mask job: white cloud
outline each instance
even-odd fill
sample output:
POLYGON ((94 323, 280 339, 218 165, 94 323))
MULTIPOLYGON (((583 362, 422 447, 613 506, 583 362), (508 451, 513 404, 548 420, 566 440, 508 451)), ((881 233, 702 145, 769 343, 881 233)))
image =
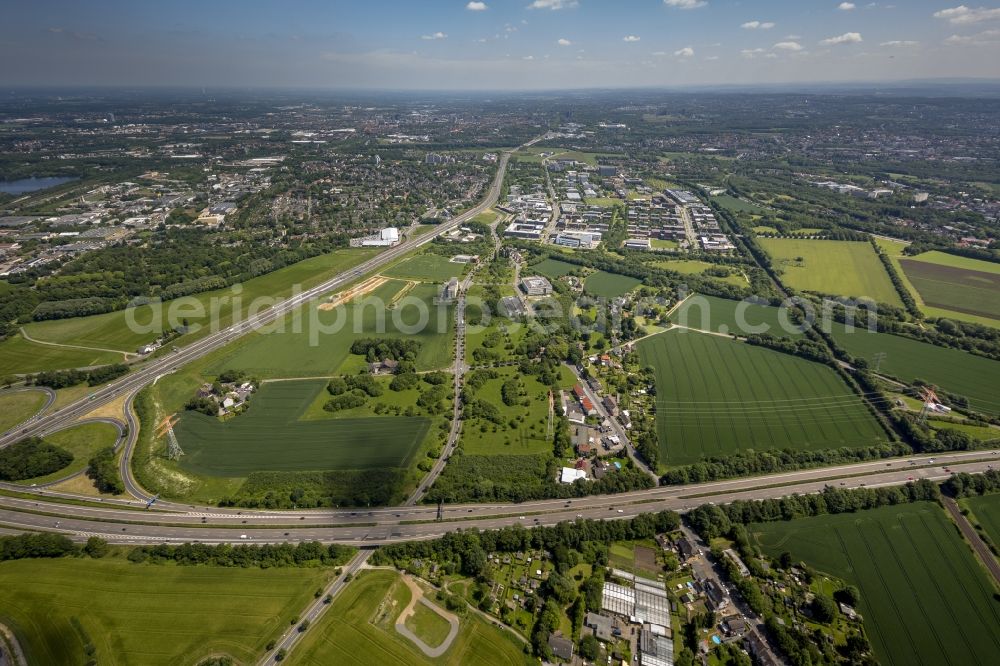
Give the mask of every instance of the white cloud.
POLYGON ((821 45, 830 46, 835 45, 855 43, 859 43, 863 41, 861 34, 857 32, 849 32, 841 35, 825 39, 820 42, 821 45))
POLYGON ((466 8, 467 10, 476 12, 485 11, 488 7, 485 2, 477 1, 471 1, 467 3, 466 8))
POLYGON ((856 7, 855 3, 849 2, 842 2, 838 5, 838 9, 842 11, 847 11, 854 10, 856 7))
POLYGON ((766 52, 764 48, 755 48, 753 49, 745 49, 741 51, 741 55, 745 58, 752 59, 766 52))
POLYGON ((442 40, 447 38, 446 34, 440 31, 427 35, 422 35, 421 38, 423 40, 442 40))
POLYGON ((892 41, 882 42, 879 46, 886 47, 896 47, 901 48, 918 46, 921 42, 910 40, 890 40, 892 41))
POLYGON ((708 4, 707 0, 664 0, 664 4, 667 6, 685 10, 694 9, 706 6, 708 4))
POLYGON ((559 10, 569 8, 575 8, 579 6, 578 0, 535 0, 526 8, 531 9, 538 9, 559 10))
POLYGON ((970 8, 964 5, 938 11, 933 14, 935 18, 946 20, 950 23, 956 25, 965 25, 1000 19, 1000 8, 989 9, 984 7, 974 8, 970 8))
POLYGON ((557 40, 557 44, 560 46, 569 46, 573 43, 569 40, 564 38, 561 38, 557 40))
POLYGON ((631 43, 634 42, 639 42, 641 38, 639 36, 633 35, 628 35, 623 38, 623 41, 631 43))
POLYGON ((778 50, 795 51, 800 51, 804 48, 798 42, 792 41, 785 41, 774 44, 773 48, 778 50))
POLYGON ((742 24, 741 28, 749 30, 769 30, 777 25, 773 22, 763 22, 756 20, 752 20, 754 21, 749 21, 742 24))
POLYGON ((695 53, 693 47, 684 47, 674 52, 674 56, 685 58, 693 57, 695 53))
POLYGON ((530 61, 534 60, 534 56, 532 55, 522 56, 522 60, 529 61, 530 61))
POLYGON ((977 46, 981 45, 994 44, 1000 42, 1000 30, 995 29, 980 32, 974 35, 962 36, 954 34, 944 40, 945 45, 960 46, 972 45, 977 46))

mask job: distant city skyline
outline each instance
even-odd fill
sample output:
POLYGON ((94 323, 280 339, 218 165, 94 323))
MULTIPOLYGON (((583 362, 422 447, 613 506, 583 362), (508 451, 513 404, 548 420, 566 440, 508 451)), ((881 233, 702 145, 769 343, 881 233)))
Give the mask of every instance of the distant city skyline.
POLYGON ((1000 7, 944 1, 842 2, 831 0, 622 0, 508 0, 411 2, 396 0, 362 2, 305 0, 278 2, 222 0, 203 2, 184 0, 167 4, 105 0, 84 3, 59 0, 9 3, 0 30, 0 86, 206 86, 428 90, 510 90, 887 81, 933 78, 1000 78, 1000 7))

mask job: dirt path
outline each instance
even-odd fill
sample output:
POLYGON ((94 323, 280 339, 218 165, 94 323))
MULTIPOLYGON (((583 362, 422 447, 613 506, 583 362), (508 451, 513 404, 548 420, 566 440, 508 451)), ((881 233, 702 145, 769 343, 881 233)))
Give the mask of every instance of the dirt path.
POLYGON ((998 585, 1000 585, 1000 563, 986 544, 981 538, 969 521, 962 513, 956 501, 944 496, 943 502, 946 509, 957 524, 962 534, 972 547, 974 551, 993 577, 998 585))
POLYGON ((27 666, 28 662, 21 647, 12 631, 4 625, 0 623, 0 634, 4 638, 0 645, 0 666, 27 666), (13 655, 7 653, 6 646, 9 645, 13 652, 13 655))
POLYGON ((398 616, 395 627, 396 631, 410 640, 427 656, 431 658, 436 658, 441 656, 449 649, 459 630, 459 622, 457 616, 426 600, 423 595, 423 590, 410 576, 403 574, 402 579, 410 589, 412 595, 409 603, 398 616), (418 601, 450 623, 450 633, 439 646, 433 648, 428 645, 405 626, 405 622, 413 613, 418 601))
POLYGON ((103 348, 86 346, 57 343, 36 339, 27 334, 23 327, 19 329, 23 338, 28 341, 38 344, 73 349, 78 349, 103 352, 119 354, 123 355, 125 361, 133 356, 137 356, 137 354, 116 349, 103 348))

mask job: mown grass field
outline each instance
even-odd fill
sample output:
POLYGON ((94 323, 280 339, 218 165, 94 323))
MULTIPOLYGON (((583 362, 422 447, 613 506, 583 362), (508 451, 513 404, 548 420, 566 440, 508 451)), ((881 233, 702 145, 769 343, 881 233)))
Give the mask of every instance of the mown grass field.
POLYGON ((615 298, 623 295, 640 285, 641 281, 635 278, 618 274, 598 271, 589 275, 584 282, 584 288, 587 293, 600 298, 615 298))
POLYGON ((876 353, 885 353, 879 370, 908 383, 919 377, 948 391, 968 398, 971 407, 988 414, 1000 414, 1000 362, 973 355, 960 350, 941 347, 894 335, 867 331, 857 328, 851 333, 840 325, 833 325, 832 335, 837 344, 856 357, 864 358, 872 363, 876 353))
POLYGON ((184 412, 174 431, 185 454, 180 460, 180 467, 191 472, 212 476, 239 477, 258 471, 358 470, 408 467, 431 425, 428 418, 395 416, 320 420, 298 420, 305 410, 326 387, 324 381, 292 381, 265 384, 253 398, 248 412, 224 422, 200 413, 184 412))
POLYGON ((409 602, 411 593, 394 571, 375 570, 362 572, 334 601, 332 606, 319 622, 308 630, 303 641, 289 657, 286 663, 325 666, 329 664, 367 666, 371 664, 462 666, 513 666, 533 663, 524 653, 519 642, 471 612, 461 619, 461 629, 449 649, 439 658, 429 659, 410 641, 395 631, 394 624, 400 612, 409 602))
POLYGON ((418 370, 446 368, 451 362, 454 337, 454 306, 433 303, 439 292, 439 286, 431 283, 416 285, 404 292, 407 283, 400 280, 389 280, 364 297, 330 310, 318 310, 319 303, 313 302, 284 318, 280 329, 255 333, 227 347, 207 370, 217 373, 226 369, 237 369, 262 378, 329 376, 343 373, 352 374, 364 368, 367 359, 349 354, 351 346, 357 339, 373 337, 417 339, 422 343, 415 362, 418 370))
POLYGON ((88 661, 83 648, 89 639, 96 648, 97 664, 191 665, 212 654, 229 654, 241 663, 254 663, 269 639, 276 638, 289 622, 312 598, 313 591, 326 582, 327 570, 298 568, 254 569, 137 564, 118 559, 63 558, 54 560, 30 559, 0 563, 0 621, 13 629, 32 664, 82 664, 88 661), (86 634, 86 639, 74 625, 74 618, 86 634))
POLYGON ((110 364, 122 362, 124 355, 120 353, 98 351, 66 347, 60 347, 33 342, 25 339, 18 333, 0 342, 0 375, 24 374, 42 371, 110 364))
POLYGON ((45 435, 44 440, 68 451, 73 454, 73 460, 67 467, 48 475, 24 480, 17 482, 23 485, 46 483, 72 475, 87 468, 90 458, 99 450, 115 444, 118 436, 118 430, 110 423, 96 422, 77 425, 51 434, 45 435))
POLYGON ((862 512, 753 525, 751 529, 764 551, 773 557, 785 551, 821 571, 858 586, 861 593, 860 611, 864 617, 866 630, 879 662, 888 666, 993 664, 1000 653, 1000 605, 993 596, 996 589, 940 507, 930 502, 899 506, 889 506, 862 512))
POLYGON ((531 266, 523 272, 522 270, 522 275, 537 274, 547 277, 551 280, 556 279, 581 268, 573 264, 549 258, 531 266))
POLYGON ((781 279, 787 286, 800 291, 808 291, 841 296, 873 299, 880 302, 902 307, 902 302, 882 264, 871 245, 866 242, 854 241, 803 240, 783 238, 761 238, 757 240, 771 256, 775 266, 783 272, 781 279))
POLYGON ((693 294, 670 317, 672 323, 679 325, 706 331, 743 336, 754 333, 767 333, 775 337, 803 337, 803 332, 788 319, 788 313, 779 308, 747 301, 739 301, 698 294, 693 294))
POLYGON ((995 544, 1000 544, 1000 494, 991 494, 993 495, 976 496, 963 499, 958 503, 969 508, 977 521, 985 530, 991 541, 995 544))
POLYGON ((0 394, 0 432, 5 432, 12 427, 21 423, 35 415, 42 407, 46 403, 47 397, 44 392, 36 390, 8 392, 0 394))
POLYGON ((959 267, 949 255, 944 255, 946 261, 936 261, 938 253, 931 252, 914 258, 899 258, 899 262, 911 283, 928 306, 942 308, 973 315, 1000 319, 1000 271, 995 270, 989 262, 969 260, 959 267), (982 265, 979 270, 968 267, 971 262, 977 266, 982 265))
POLYGON ((739 286, 746 287, 749 283, 738 267, 730 267, 698 260, 677 260, 675 261, 659 261, 652 263, 656 267, 687 275, 698 275, 713 280, 739 286), (706 270, 719 266, 729 268, 732 272, 728 277, 718 277, 704 274, 706 270))
POLYGON ((407 259, 383 271, 382 275, 390 277, 443 283, 452 277, 461 277, 466 265, 452 262, 446 257, 431 253, 423 253, 407 259))
MULTIPOLYGON (((151 324, 155 321, 153 306, 147 305, 128 310, 85 317, 31 323, 25 326, 26 332, 36 340, 133 352, 140 346, 157 338, 168 325, 165 315, 157 326, 151 324), (131 320, 149 329, 136 332, 127 324, 131 320)), ((239 313, 244 316, 254 299, 266 297, 285 298, 292 294, 293 285, 309 288, 375 255, 377 250, 361 248, 340 250, 308 259, 244 282, 239 297, 239 313)), ((212 300, 228 297, 215 308, 220 327, 230 324, 234 316, 233 292, 232 288, 194 295, 184 300, 200 304, 203 311, 201 315, 187 309, 176 318, 187 318, 190 325, 206 325, 212 320, 212 300)), ((54 356, 32 364, 25 364, 22 359, 20 372, 95 364, 73 360, 71 365, 58 365, 54 356)), ((0 367, 18 360, 18 347, 9 348, 0 344, 0 367)), ((208 333, 208 326, 202 326, 200 331, 194 331, 179 339, 178 344, 186 344, 208 333)), ((95 352, 82 353, 78 350, 53 349, 62 354, 73 353, 72 359, 95 356, 95 352)), ((166 315, 172 302, 167 302, 159 308, 166 315)), ((103 363, 121 361, 121 356, 111 355, 114 359, 103 363)), ((31 345, 33 349, 44 345, 31 345)))
POLYGON ((696 462, 705 456, 718 456, 747 449, 764 450, 777 449, 814 450, 871 445, 885 440, 886 435, 863 403, 831 368, 789 355, 712 335, 676 329, 642 340, 637 347, 643 364, 655 367, 657 430, 662 460, 670 466, 696 462))

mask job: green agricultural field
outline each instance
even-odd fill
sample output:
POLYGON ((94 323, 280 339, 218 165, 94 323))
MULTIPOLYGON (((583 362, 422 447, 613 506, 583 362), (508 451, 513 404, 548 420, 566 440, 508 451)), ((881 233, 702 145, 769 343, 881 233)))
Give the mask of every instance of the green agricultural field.
POLYGON ((5 432, 14 426, 18 425, 37 414, 47 401, 47 395, 39 390, 25 390, 0 393, 0 432, 5 432))
POLYGON ((548 258, 540 262, 531 266, 527 270, 522 272, 522 274, 535 273, 542 275, 550 279, 556 279, 570 273, 581 269, 581 267, 574 264, 560 261, 555 259, 548 258))
MULTIPOLYGON (((552 438, 546 435, 549 407, 549 387, 538 382, 534 376, 523 375, 514 367, 496 368, 499 378, 487 380, 474 394, 475 399, 491 404, 497 408, 504 423, 499 425, 480 417, 466 418, 461 435, 461 445, 465 453, 471 455, 526 455, 552 452, 552 438), (524 397, 529 403, 527 407, 521 404, 509 406, 504 403, 501 396, 501 386, 512 377, 519 377, 523 383, 524 397)), ((564 372, 563 387, 571 387, 573 383, 572 377, 564 372)))
POLYGON ((409 258, 383 271, 382 274, 388 277, 444 283, 452 277, 459 277, 464 273, 465 265, 449 261, 447 257, 431 253, 424 253, 409 258))
POLYGON ((967 434, 977 440, 982 441, 1000 440, 1000 428, 978 425, 971 423, 955 423, 944 420, 936 419, 929 419, 928 423, 932 428, 939 429, 953 429, 967 434))
POLYGON ((764 209, 753 203, 728 195, 721 195, 710 198, 711 200, 726 209, 734 212, 747 213, 755 213, 759 214, 764 212, 764 209))
POLYGON ((33 342, 25 339, 19 333, 0 342, 0 375, 25 374, 48 370, 53 370, 119 363, 125 358, 122 353, 56 346, 33 342))
POLYGON ((754 333, 767 333, 773 336, 798 338, 804 335, 788 318, 788 313, 780 308, 755 303, 694 294, 687 299, 670 317, 671 322, 677 325, 711 332, 743 336, 754 333))
POLYGON ((965 396, 974 409, 989 414, 1000 414, 1000 362, 973 355, 963 351, 941 347, 890 334, 871 332, 859 328, 850 333, 843 325, 833 325, 832 335, 836 343, 852 355, 873 362, 876 354, 885 353, 879 370, 908 383, 919 377, 952 393, 965 396))
POLYGON ((83 471, 87 468, 90 458, 99 450, 115 444, 118 437, 118 430, 112 424, 101 422, 94 422, 77 425, 44 436, 46 441, 70 452, 74 456, 72 461, 67 467, 48 475, 24 480, 17 482, 23 485, 28 485, 46 483, 67 477, 83 471))
POLYGON ((1000 652, 1000 606, 994 597, 995 588, 940 507, 930 502, 880 508, 873 510, 754 525, 750 529, 765 552, 774 557, 786 551, 820 571, 857 586, 861 594, 860 610, 877 659, 888 666, 909 666, 913 664, 992 664, 1000 652))
MULTIPOLYGON (((902 254, 908 244, 901 241, 897 241, 879 237, 876 242, 892 263, 906 288, 917 303, 920 311, 927 317, 943 317, 995 327, 1000 327, 1000 318, 991 318, 959 311, 947 307, 934 307, 925 302, 916 287, 910 280, 902 263, 902 259, 911 259, 902 254)), ((990 272, 986 269, 997 265, 987 262, 982 262, 937 252, 929 252, 917 256, 936 260, 943 265, 967 269, 971 267, 968 262, 972 262, 972 270, 990 272), (986 263, 986 267, 981 266, 982 263, 986 263)))
POLYGON ((421 347, 415 361, 418 371, 446 368, 452 361, 454 341, 454 306, 434 304, 439 292, 439 285, 425 283, 408 288, 402 280, 389 280, 362 298, 330 310, 320 310, 320 303, 313 302, 284 318, 278 331, 254 333, 226 348, 207 369, 216 374, 225 369, 237 369, 262 378, 329 376, 337 374, 352 374, 364 368, 367 359, 350 355, 351 344, 358 339, 372 337, 398 338, 405 337, 420 340, 421 347))
POLYGON ((803 240, 783 238, 761 238, 757 240, 771 256, 775 266, 783 272, 782 281, 792 289, 842 296, 873 299, 880 302, 902 307, 902 302, 882 264, 871 245, 866 242, 854 241, 803 240))
POLYGON ((426 657, 417 646, 395 630, 395 620, 411 598, 411 593, 396 572, 381 570, 362 572, 335 600, 323 618, 307 632, 302 643, 289 657, 286 663, 322 666, 333 664, 340 666, 379 664, 462 666, 521 666, 532 663, 522 650, 522 644, 505 632, 492 626, 476 614, 470 612, 461 618, 461 628, 453 643, 442 656, 434 659, 426 657))
POLYGON ((657 430, 662 460, 670 466, 696 462, 706 456, 717 456, 748 449, 762 450, 779 449, 814 450, 863 446, 884 442, 886 435, 863 403, 831 368, 790 355, 708 334, 674 329, 639 342, 638 349, 642 363, 655 368, 657 430))
POLYGON ((624 295, 641 284, 641 280, 631 277, 603 271, 598 271, 589 275, 584 282, 584 289, 589 294, 601 298, 615 298, 624 295))
POLYGON ((295 615, 312 600, 313 591, 326 582, 328 570, 297 568, 252 569, 142 564, 133 564, 118 558, 63 558, 54 560, 28 559, 0 563, 0 621, 14 631, 32 664, 86 664, 85 643, 94 643, 96 663, 158 665, 193 664, 210 655, 229 654, 241 663, 253 663, 262 654, 267 641, 278 637, 295 615))
MULTIPOLYGON (((24 327, 29 337, 41 341, 133 352, 140 346, 157 338, 168 325, 167 315, 155 326, 153 305, 146 305, 129 310, 84 317, 31 323, 24 327), (146 328, 135 333, 129 325, 131 320, 146 328)), ((308 288, 372 257, 378 251, 369 249, 347 249, 311 258, 247 281, 241 285, 239 296, 240 313, 244 315, 254 299, 269 297, 284 299, 292 294, 293 284, 308 288)), ((207 324, 212 320, 212 299, 220 299, 215 309, 220 328, 232 323, 234 294, 231 288, 196 295, 184 301, 200 304, 201 314, 187 308, 177 314, 178 324, 186 318, 191 326, 207 324)), ((21 373, 55 368, 55 361, 44 357, 36 364, 24 364, 24 359, 17 354, 26 350, 16 348, 7 349, 5 342, 0 348, 0 367, 22 363, 21 373)), ((53 348, 60 354, 73 353, 72 359, 79 359, 88 354, 91 360, 100 352, 53 348)), ((208 327, 203 325, 199 331, 194 331, 179 339, 178 344, 184 344, 208 334, 208 327)), ((174 301, 163 304, 161 311, 168 314, 174 301)), ((105 359, 102 363, 121 361, 121 355, 114 355, 111 361, 105 359)), ((74 360, 71 366, 88 365, 74 360)))
POLYGON ((969 497, 959 501, 960 505, 970 509, 977 522, 983 527, 990 539, 995 544, 1000 543, 1000 494, 992 494, 990 495, 969 497))
MULTIPOLYGON (((995 271, 989 262, 974 262, 991 270, 975 270, 966 267, 924 259, 925 254, 913 259, 900 257, 899 261, 907 277, 926 305, 979 316, 1000 319, 1000 271, 995 271)), ((925 253, 929 255, 942 253, 925 253)))
POLYGON ((290 381, 265 384, 253 398, 248 412, 224 422, 200 413, 184 412, 174 430, 185 455, 180 460, 181 469, 208 476, 243 477, 253 472, 268 471, 362 470, 408 467, 428 431, 430 423, 427 418, 393 416, 351 419, 303 420, 298 419, 326 385, 324 381, 290 381))

